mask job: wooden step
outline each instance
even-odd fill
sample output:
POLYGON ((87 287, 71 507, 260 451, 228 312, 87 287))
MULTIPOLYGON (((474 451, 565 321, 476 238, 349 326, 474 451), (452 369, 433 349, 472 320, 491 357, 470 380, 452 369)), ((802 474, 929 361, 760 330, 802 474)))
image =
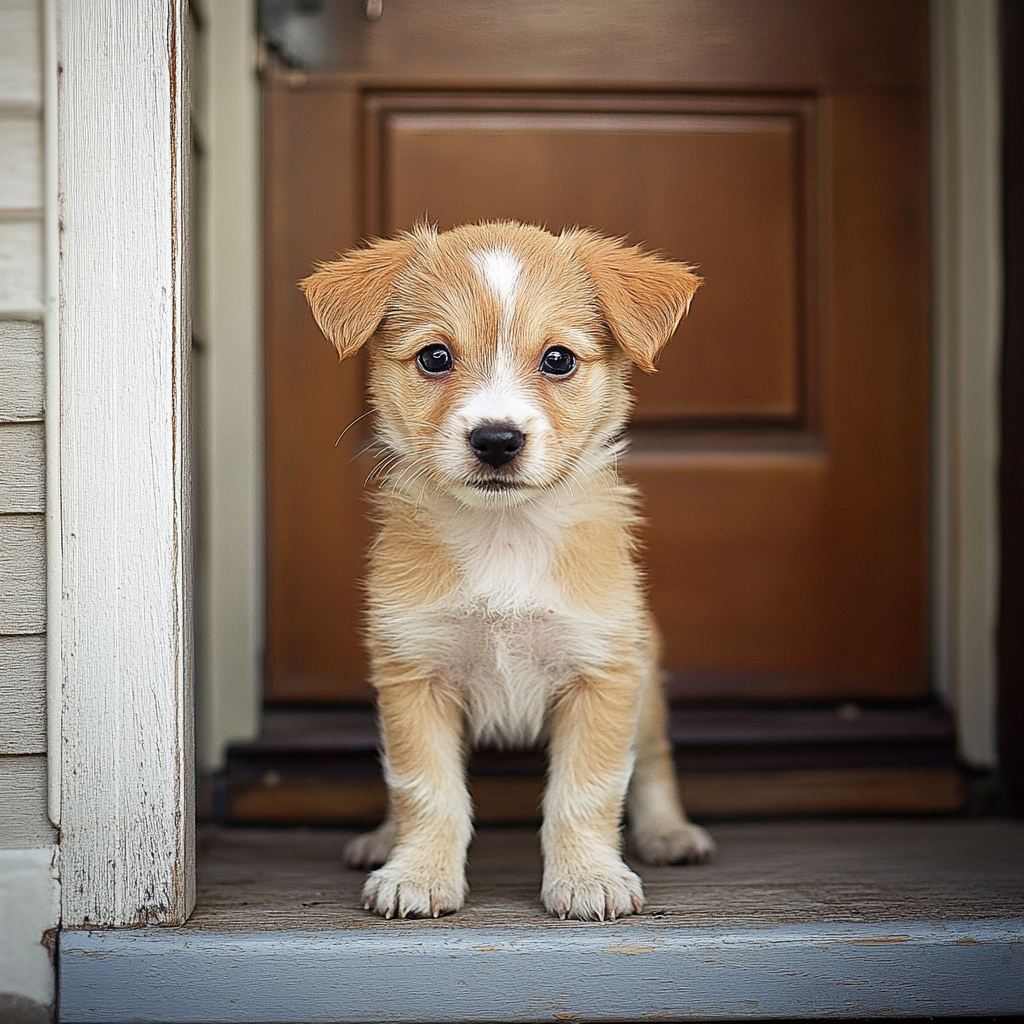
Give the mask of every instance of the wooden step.
POLYGON ((681 867, 636 866, 648 903, 642 915, 609 922, 559 922, 540 906, 541 863, 535 829, 482 827, 469 848, 469 900, 458 913, 436 920, 384 920, 361 909, 360 890, 366 874, 343 867, 343 851, 352 831, 206 826, 198 831, 197 911, 186 926, 62 932, 58 945, 61 1022, 252 1022, 258 1024, 387 1020, 405 1022, 803 1019, 986 1016, 1024 1014, 1024 824, 1007 820, 888 820, 725 822, 713 828, 719 851, 711 863, 681 867))
MULTIPOLYGON (((966 798, 965 777, 956 762, 953 730, 947 714, 933 703, 895 707, 868 707, 846 704, 830 708, 673 707, 670 730, 683 798, 690 813, 700 818, 846 813, 954 813, 963 809, 966 798)), ((331 824, 371 822, 382 818, 387 803, 380 773, 376 718, 370 709, 271 709, 266 712, 264 735, 257 742, 235 745, 229 750, 226 772, 208 785, 207 816, 220 821, 331 824)), ((469 773, 477 822, 532 822, 538 820, 545 762, 543 750, 480 750, 473 753, 469 773)))

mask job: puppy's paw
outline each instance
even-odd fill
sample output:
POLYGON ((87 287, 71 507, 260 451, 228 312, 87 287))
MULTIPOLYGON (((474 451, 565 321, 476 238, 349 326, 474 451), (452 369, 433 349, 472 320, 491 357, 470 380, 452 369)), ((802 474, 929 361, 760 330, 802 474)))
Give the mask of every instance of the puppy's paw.
POLYGON ((378 868, 385 863, 390 855, 395 842, 395 827, 389 819, 374 830, 356 837, 345 846, 344 861, 348 867, 360 869, 378 868))
POLYGON ((395 917, 437 917, 457 911, 464 903, 466 887, 462 874, 442 874, 412 867, 392 860, 369 875, 362 891, 364 907, 388 919, 395 917))
POLYGON ((641 879, 622 862, 615 866, 610 866, 605 870, 583 867, 576 870, 545 870, 541 898, 546 908, 561 919, 596 920, 610 920, 642 911, 644 903, 641 879))
POLYGON ((709 860, 716 850, 715 841, 704 828, 689 822, 683 822, 671 828, 646 830, 633 830, 631 837, 632 843, 641 859, 646 863, 655 865, 697 863, 709 860))

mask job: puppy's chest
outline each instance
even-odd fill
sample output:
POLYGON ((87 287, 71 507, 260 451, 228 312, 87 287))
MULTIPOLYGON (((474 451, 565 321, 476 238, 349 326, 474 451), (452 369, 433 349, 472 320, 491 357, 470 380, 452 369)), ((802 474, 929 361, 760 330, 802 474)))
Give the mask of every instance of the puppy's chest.
POLYGON ((540 606, 510 608, 483 600, 472 603, 456 603, 445 612, 437 611, 437 625, 449 643, 434 652, 436 670, 445 680, 463 693, 473 740, 515 745, 533 743, 542 730, 551 694, 583 669, 585 660, 594 654, 592 643, 588 645, 580 626, 564 609, 540 606))
POLYGON ((527 528, 463 539, 451 547, 460 571, 460 584, 440 602, 421 610, 424 625, 436 641, 420 646, 420 659, 430 659, 432 668, 463 693, 475 740, 530 744, 542 730, 550 693, 604 656, 605 641, 593 620, 568 602, 559 579, 556 538, 527 528))
POLYGON ((534 679, 552 683, 573 668, 585 646, 582 634, 588 632, 581 615, 566 599, 558 576, 554 545, 527 533, 487 539, 476 545, 464 544, 455 551, 462 579, 456 589, 428 613, 437 617, 452 642, 446 661, 449 677, 471 687, 475 679, 502 679, 524 686, 534 679))

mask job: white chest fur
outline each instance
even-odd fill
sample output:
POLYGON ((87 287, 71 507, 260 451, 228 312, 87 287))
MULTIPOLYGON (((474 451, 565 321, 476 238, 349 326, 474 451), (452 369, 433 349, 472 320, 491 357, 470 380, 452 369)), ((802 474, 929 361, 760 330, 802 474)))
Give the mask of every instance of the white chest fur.
POLYGON ((428 672, 436 674, 463 693, 473 740, 519 745, 534 742, 542 730, 550 694, 581 673, 591 670, 607 660, 613 624, 568 602, 557 578, 557 555, 576 511, 549 508, 478 512, 464 509, 447 526, 445 538, 463 577, 458 588, 439 601, 411 610, 390 610, 375 623, 388 634, 389 643, 428 672))
POLYGON ((586 628, 567 603, 553 571, 567 522, 546 508, 541 516, 531 509, 470 514, 448 540, 464 578, 458 591, 437 610, 453 640, 444 673, 465 694, 470 728, 475 740, 515 744, 532 743, 542 731, 549 695, 578 671, 586 628))

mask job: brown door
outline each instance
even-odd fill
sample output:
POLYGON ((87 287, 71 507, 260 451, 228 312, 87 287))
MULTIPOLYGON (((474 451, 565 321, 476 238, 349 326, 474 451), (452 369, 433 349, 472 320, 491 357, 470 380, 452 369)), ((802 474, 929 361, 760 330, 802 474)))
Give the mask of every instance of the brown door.
POLYGON ((319 17, 317 51, 270 62, 265 77, 268 598, 267 701, 358 703, 369 696, 359 635, 361 565, 369 531, 363 519, 366 433, 358 423, 335 441, 363 408, 360 362, 338 365, 294 285, 317 260, 425 217, 443 226, 507 216, 549 226, 586 224, 698 264, 706 281, 655 376, 635 380, 638 400, 624 471, 645 493, 647 567, 675 695, 698 699, 835 700, 920 698, 927 689, 928 216, 926 19, 923 2, 829 0, 578 0, 574 3, 385 0, 381 20, 367 22, 358 3, 338 3, 319 17))

